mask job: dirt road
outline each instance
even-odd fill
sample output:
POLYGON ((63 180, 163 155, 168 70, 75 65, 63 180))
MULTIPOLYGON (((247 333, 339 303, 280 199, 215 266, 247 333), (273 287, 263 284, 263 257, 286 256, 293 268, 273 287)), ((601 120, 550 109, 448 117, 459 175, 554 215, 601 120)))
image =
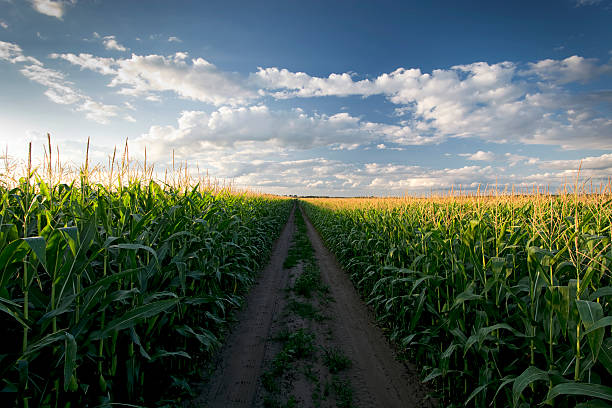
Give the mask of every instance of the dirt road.
POLYGON ((196 406, 215 408, 226 407, 279 407, 284 406, 307 407, 427 407, 432 406, 414 371, 397 360, 394 352, 373 319, 372 314, 360 298, 346 274, 342 271, 335 258, 324 246, 320 236, 296 206, 273 251, 270 263, 248 295, 246 306, 238 313, 237 322, 220 353, 214 374, 194 402, 196 406))

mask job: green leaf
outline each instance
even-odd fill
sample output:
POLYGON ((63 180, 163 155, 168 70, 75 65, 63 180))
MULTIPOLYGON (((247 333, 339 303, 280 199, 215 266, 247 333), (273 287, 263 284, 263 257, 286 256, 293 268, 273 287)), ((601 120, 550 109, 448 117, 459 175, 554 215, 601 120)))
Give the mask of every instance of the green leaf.
POLYGON ((485 390, 489 384, 486 384, 479 386, 474 389, 465 402, 464 405, 467 406, 472 399, 481 392, 485 390))
POLYGON ((0 280, 0 287, 4 287, 10 278, 10 268, 7 268, 8 265, 16 262, 20 262, 26 254, 26 250, 21 248, 25 241, 18 239, 8 244, 0 253, 0 270, 2 274, 0 280))
POLYGON ((27 324, 23 319, 21 314, 9 307, 10 306, 18 310, 19 310, 19 305, 15 304, 15 303, 3 298, 0 298, 0 311, 4 312, 12 317, 24 327, 30 329, 30 328, 27 324))
POLYGON ((494 403, 499 393, 504 387, 513 382, 514 382, 515 378, 514 376, 507 376, 501 379, 501 383, 495 393, 495 394, 491 400, 490 407, 494 403))
POLYGON ((612 375, 612 338, 607 338, 602 345, 599 356, 598 361, 601 362, 608 372, 612 375))
POLYGON ((438 368, 434 368, 423 380, 422 382, 425 383, 432 380, 437 377, 442 375, 442 371, 438 368))
POLYGON ((92 336, 96 339, 108 337, 116 330, 121 330, 135 325, 139 323, 144 319, 161 313, 169 309, 178 303, 179 299, 169 299, 155 302, 137 307, 118 318, 110 322, 101 333, 96 336, 92 336))
POLYGON ((76 366, 76 362, 77 346, 75 338, 69 333, 65 333, 65 348, 64 371, 64 391, 67 391, 76 366))
POLYGON ((525 388, 531 384, 536 381, 548 381, 549 377, 548 372, 544 371, 533 366, 529 366, 523 373, 517 377, 514 381, 512 392, 513 396, 513 405, 516 407, 520 397, 525 388))
POLYGON ((473 300, 481 299, 482 296, 473 293, 473 286, 474 285, 470 284, 467 289, 458 295, 456 296, 452 309, 457 308, 455 307, 459 306, 465 302, 473 300))
POLYGON ((39 237, 31 237, 23 238, 23 240, 32 250, 36 255, 36 256, 46 271, 48 271, 46 261, 46 242, 43 237, 37 236, 39 237))
POLYGON ((151 247, 139 244, 132 244, 127 243, 123 244, 120 244, 112 245, 108 248, 128 249, 129 250, 141 250, 139 249, 145 250, 150 253, 152 254, 156 261, 158 261, 157 252, 151 248, 151 247))
POLYGON ((515 336, 520 337, 526 337, 524 334, 519 332, 507 324, 503 323, 502 323, 482 328, 478 330, 477 334, 472 335, 467 341, 464 347, 464 356, 471 346, 478 342, 480 347, 488 335, 492 332, 496 330, 508 330, 512 332, 515 336))
POLYGON ((65 339, 65 331, 62 330, 55 333, 51 333, 39 340, 28 345, 28 347, 25 352, 20 358, 25 359, 31 360, 33 354, 46 347, 50 345, 61 341, 65 339))
POLYGON ((582 334, 588 334, 604 327, 612 325, 612 316, 606 316, 596 321, 596 322, 589 326, 589 329, 585 330, 582 334))
POLYGON ((189 359, 191 359, 190 355, 184 351, 168 352, 170 351, 161 350, 151 357, 151 362, 153 362, 161 358, 174 357, 181 357, 189 359))
POLYGON ((607 286, 605 287, 599 288, 589 296, 589 300, 594 301, 595 301, 599 298, 612 296, 612 286, 607 286))
POLYGON ((611 405, 603 401, 599 400, 593 400, 586 402, 577 404, 574 408, 609 408, 612 406, 611 405))
POLYGON ((77 227, 64 227, 57 230, 61 231, 64 235, 64 237, 67 241, 72 251, 74 257, 75 256, 76 256, 77 251, 77 247, 76 247, 78 240, 78 231, 77 227))
POLYGON ((582 321, 585 327, 588 332, 587 337, 593 355, 593 359, 596 361, 598 357, 599 351, 604 338, 605 330, 603 327, 589 331, 590 328, 599 320, 603 318, 603 310, 600 303, 582 300, 576 300, 576 304, 582 321))
POLYGON ((560 395, 567 395, 586 396, 612 401, 612 388, 603 385, 586 383, 567 382, 559 384, 553 387, 549 392, 544 403, 549 402, 560 395))
POLYGON ((550 288, 552 297, 551 298, 552 307, 558 318, 564 337, 567 331, 567 326, 569 318, 570 309, 569 286, 552 286, 550 288))

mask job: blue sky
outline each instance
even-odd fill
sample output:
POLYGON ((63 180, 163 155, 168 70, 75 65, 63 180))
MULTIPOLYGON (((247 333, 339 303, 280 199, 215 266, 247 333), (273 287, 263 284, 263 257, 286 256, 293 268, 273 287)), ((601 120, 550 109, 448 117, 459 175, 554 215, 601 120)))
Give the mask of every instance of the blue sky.
POLYGON ((262 191, 282 194, 389 195, 445 190, 453 186, 472 189, 489 184, 514 186, 557 185, 573 179, 581 160, 583 180, 604 181, 612 174, 612 1, 604 0, 430 2, 316 1, 301 2, 201 1, 0 0, 0 145, 11 156, 24 158, 27 141, 32 141, 36 155, 41 156, 46 133, 50 132, 64 159, 82 163, 87 137, 92 137, 91 157, 101 162, 128 138, 132 157, 141 157, 145 147, 159 170, 168 165, 172 155, 219 178, 262 191))

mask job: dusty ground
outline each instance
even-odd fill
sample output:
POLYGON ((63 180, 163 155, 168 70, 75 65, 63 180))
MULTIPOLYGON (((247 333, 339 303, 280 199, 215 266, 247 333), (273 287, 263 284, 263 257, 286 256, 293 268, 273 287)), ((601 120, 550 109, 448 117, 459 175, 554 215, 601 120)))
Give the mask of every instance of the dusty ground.
POLYGON ((248 295, 246 306, 237 315, 237 322, 220 353, 210 381, 202 387, 199 397, 194 400, 196 406, 215 408, 226 407, 412 407, 432 406, 415 372, 397 360, 394 352, 375 323, 372 315, 333 256, 324 246, 319 236, 306 218, 307 235, 314 250, 314 258, 309 262, 317 264, 322 288, 309 298, 300 295, 293 289, 297 278, 304 272, 306 260, 289 269, 284 269, 283 265, 296 230, 294 212, 290 218, 273 250, 270 263, 248 295), (291 354, 291 341, 286 337, 303 334, 309 339, 310 348, 298 357, 292 356, 282 370, 278 368, 284 350, 291 354), (349 367, 331 373, 329 359, 325 358, 331 350, 350 359, 349 367), (315 311, 314 316, 295 311, 295 304, 305 305, 315 311))

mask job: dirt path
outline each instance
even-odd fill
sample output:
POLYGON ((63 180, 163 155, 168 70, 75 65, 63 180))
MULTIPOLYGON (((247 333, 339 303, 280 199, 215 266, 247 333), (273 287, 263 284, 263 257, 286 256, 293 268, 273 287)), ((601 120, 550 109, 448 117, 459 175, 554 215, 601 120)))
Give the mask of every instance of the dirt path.
POLYGON ((265 348, 268 339, 273 316, 279 312, 280 291, 285 288, 287 281, 287 275, 282 266, 287 254, 295 228, 294 223, 295 206, 290 215, 289 219, 273 249, 269 263, 262 273, 260 279, 248 294, 245 307, 236 316, 238 322, 226 340, 216 369, 209 383, 205 386, 200 395, 194 402, 196 406, 215 408, 234 408, 251 407, 261 373, 262 362, 265 348))
POLYGON ((308 220, 299 216, 296 229, 295 213, 302 211, 295 207, 274 249, 270 263, 263 272, 258 283, 249 292, 246 306, 237 316, 238 322, 228 337, 219 357, 216 370, 198 398, 194 401, 196 406, 215 408, 228 407, 367 407, 432 407, 414 371, 397 360, 394 352, 375 323, 372 315, 333 256, 324 246, 321 239, 308 220), (298 290, 299 279, 304 277, 309 276, 311 294, 298 290), (307 254, 290 265, 284 261, 296 253, 296 248, 300 246, 307 254), (291 239, 296 238, 303 236, 301 245, 291 239))
POLYGON ((355 391, 355 407, 426 407, 431 405, 426 399, 426 391, 422 386, 414 369, 406 366, 398 361, 394 352, 376 324, 371 312, 360 298, 348 276, 341 268, 335 257, 324 245, 321 238, 306 217, 309 238, 314 248, 324 282, 328 285, 335 302, 331 303, 329 313, 335 317, 331 320, 332 329, 337 335, 340 345, 354 363, 348 373, 355 391))

